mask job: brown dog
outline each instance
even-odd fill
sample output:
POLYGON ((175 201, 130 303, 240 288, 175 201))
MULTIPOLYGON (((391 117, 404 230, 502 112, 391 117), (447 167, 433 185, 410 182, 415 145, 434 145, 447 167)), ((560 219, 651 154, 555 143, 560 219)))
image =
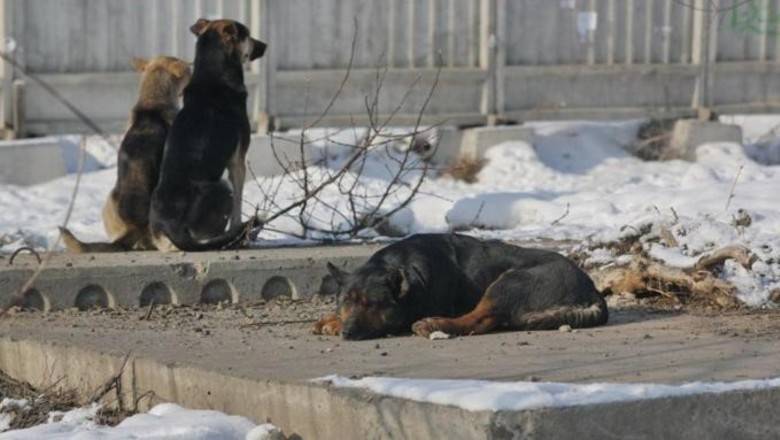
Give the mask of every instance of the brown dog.
POLYGON ((105 230, 112 241, 108 243, 83 243, 66 229, 61 229, 64 242, 67 248, 74 252, 117 252, 133 250, 155 250, 148 227, 151 194, 158 181, 165 142, 174 119, 179 109, 179 97, 191 78, 190 68, 186 62, 172 57, 160 56, 150 60, 134 59, 133 64, 136 70, 142 73, 138 100, 132 110, 129 127, 121 144, 118 155, 118 172, 116 184, 105 203, 102 214, 105 230))

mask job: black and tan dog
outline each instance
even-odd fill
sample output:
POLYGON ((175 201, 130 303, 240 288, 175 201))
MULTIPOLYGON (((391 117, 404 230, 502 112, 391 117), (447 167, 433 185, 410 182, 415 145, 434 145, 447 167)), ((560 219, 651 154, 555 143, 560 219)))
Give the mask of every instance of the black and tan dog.
POLYGON ((244 180, 246 175, 246 155, 250 140, 250 126, 247 114, 247 92, 244 82, 243 64, 263 56, 266 47, 265 43, 251 38, 248 29, 240 23, 230 20, 214 20, 199 19, 190 29, 198 37, 192 79, 185 90, 183 107, 175 119, 165 149, 160 179, 152 197, 150 223, 156 247, 161 250, 181 250, 194 251, 219 249, 237 240, 249 225, 241 223, 241 206, 244 180), (227 168, 231 186, 221 178, 227 168), (229 218, 231 227, 226 231, 229 218))
POLYGON ((344 273, 329 263, 329 270, 341 287, 337 313, 323 318, 315 324, 314 332, 318 334, 341 335, 346 339, 366 339, 411 332, 426 337, 435 330, 457 335, 483 334, 496 329, 532 330, 556 329, 565 324, 574 328, 596 326, 608 322, 607 305, 589 277, 570 260, 554 252, 544 250, 522 248, 496 241, 482 241, 470 237, 452 234, 425 234, 413 236, 393 244, 379 251, 353 273, 344 273))
POLYGON ((150 201, 152 192, 157 184, 165 144, 170 128, 179 109, 179 98, 191 75, 188 63, 176 58, 161 56, 150 60, 134 59, 133 64, 137 71, 142 73, 138 100, 132 110, 129 127, 119 148, 117 181, 104 206, 102 216, 105 229, 112 243, 86 243, 79 241, 68 229, 61 229, 64 242, 67 248, 74 252, 116 252, 134 250, 150 250, 154 248, 148 226, 150 201))

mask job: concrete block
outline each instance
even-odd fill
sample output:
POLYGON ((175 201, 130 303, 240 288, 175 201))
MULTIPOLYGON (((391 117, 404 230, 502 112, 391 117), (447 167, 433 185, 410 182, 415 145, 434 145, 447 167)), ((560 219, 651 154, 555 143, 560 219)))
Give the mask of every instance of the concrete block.
POLYGON ((461 143, 463 136, 463 130, 456 127, 441 127, 437 129, 436 149, 432 157, 432 162, 439 164, 447 164, 454 163, 460 155, 461 143))
MULTIPOLYGON (((301 164, 300 139, 291 135, 287 136, 271 136, 264 134, 252 135, 247 158, 248 163, 255 175, 259 177, 270 177, 284 174, 284 169, 274 155, 274 149, 279 158, 285 165, 285 167, 292 167, 292 169, 300 169, 301 164)), ((318 158, 314 157, 315 152, 310 144, 305 144, 304 151, 309 163, 318 158)), ((247 180, 252 179, 252 173, 247 173, 247 180)))
POLYGON ((484 127, 472 128, 464 130, 461 145, 461 155, 476 158, 480 158, 484 157, 486 150, 494 146, 505 142, 514 141, 520 141, 532 144, 535 138, 535 131, 531 128, 523 126, 495 126, 493 127, 484 127))
POLYGON ((678 158, 688 160, 695 160, 695 156, 696 148, 705 143, 720 142, 730 142, 742 144, 743 140, 741 127, 736 125, 726 124, 714 121, 686 120, 680 120, 675 123, 670 144, 669 158, 678 158))
MULTIPOLYGON (((0 141, 0 183, 24 186, 38 184, 58 178, 77 171, 80 151, 79 138, 66 136, 64 137, 49 137, 18 140, 0 141)), ((84 172, 95 171, 103 167, 92 155, 87 154, 84 165, 84 172)))
POLYGON ((0 183, 19 185, 31 185, 47 181, 67 174, 67 169, 60 142, 57 138, 48 137, 39 139, 4 141, 0 141, 0 183))
POLYGON ((488 149, 503 142, 514 141, 521 141, 533 144, 535 137, 535 132, 532 128, 521 126, 492 126, 464 129, 460 129, 453 127, 443 127, 438 130, 438 148, 433 157, 433 161, 440 164, 452 163, 462 157, 467 157, 476 159, 483 158, 488 149))

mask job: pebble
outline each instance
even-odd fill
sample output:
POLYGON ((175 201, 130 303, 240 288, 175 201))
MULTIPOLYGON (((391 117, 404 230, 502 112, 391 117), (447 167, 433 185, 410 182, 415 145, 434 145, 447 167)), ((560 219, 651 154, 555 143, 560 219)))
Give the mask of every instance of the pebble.
POLYGON ((561 332, 572 332, 572 327, 569 325, 561 325, 558 330, 561 332))
POLYGON ((451 335, 447 333, 440 331, 437 330, 429 334, 429 339, 431 340, 435 340, 450 339, 451 335))

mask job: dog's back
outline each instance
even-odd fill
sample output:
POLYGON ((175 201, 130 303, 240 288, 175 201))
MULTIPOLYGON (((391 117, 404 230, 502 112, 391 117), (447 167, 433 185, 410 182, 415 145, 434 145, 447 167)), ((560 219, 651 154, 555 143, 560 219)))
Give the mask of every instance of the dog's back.
POLYGON ((524 248, 493 240, 481 240, 457 234, 418 234, 389 246, 371 257, 378 264, 416 267, 425 280, 429 295, 434 298, 446 298, 450 303, 438 310, 426 310, 425 313, 456 315, 471 310, 487 295, 504 304, 499 306, 511 311, 515 316, 510 317, 513 327, 529 329, 551 329, 566 324, 576 327, 589 327, 607 323, 608 313, 606 303, 588 275, 567 258, 555 252, 542 249, 524 248))

